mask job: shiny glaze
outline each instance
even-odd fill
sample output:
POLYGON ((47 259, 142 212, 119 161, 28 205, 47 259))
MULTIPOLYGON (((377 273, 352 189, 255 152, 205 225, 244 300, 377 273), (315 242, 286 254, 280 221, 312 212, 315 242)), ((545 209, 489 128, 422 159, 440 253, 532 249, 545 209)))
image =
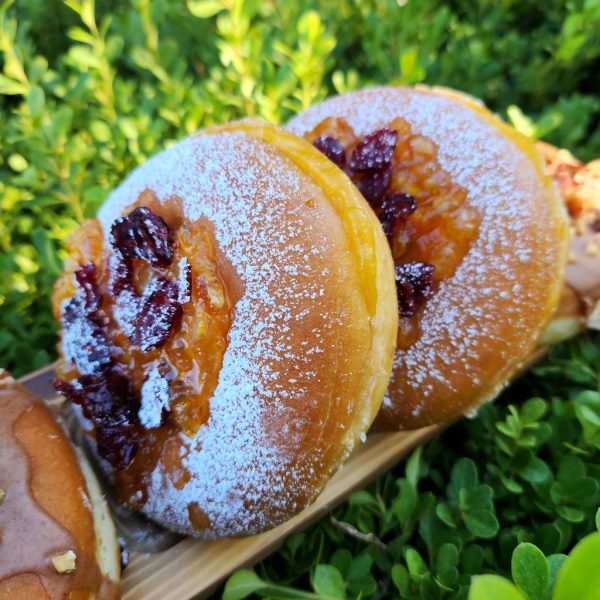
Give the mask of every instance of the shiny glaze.
POLYGON ((6 494, 0 504, 0 598, 88 599, 92 593, 102 600, 118 597, 118 587, 103 576, 96 562, 96 542, 91 509, 84 478, 79 470, 76 456, 61 428, 54 422, 48 409, 26 389, 9 379, 0 380, 0 485, 6 494), (69 574, 59 574, 52 565, 51 557, 72 550, 76 555, 76 570, 69 574))

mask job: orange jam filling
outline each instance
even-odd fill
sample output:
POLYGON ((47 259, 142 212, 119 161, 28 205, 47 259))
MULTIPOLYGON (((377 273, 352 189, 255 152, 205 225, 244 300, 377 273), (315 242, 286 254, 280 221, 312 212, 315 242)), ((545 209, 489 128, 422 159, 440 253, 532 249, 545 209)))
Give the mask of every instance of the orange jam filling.
MULTIPOLYGON (((401 118, 397 118, 377 131, 361 139, 344 119, 329 117, 304 137, 340 166, 366 197, 382 223, 390 244, 398 275, 400 267, 415 263, 433 266, 431 293, 435 293, 440 282, 452 276, 469 250, 477 234, 481 218, 477 210, 469 203, 467 190, 453 181, 439 163, 437 145, 427 137, 413 132, 409 123, 401 118)), ((413 315, 400 314, 398 345, 403 348, 410 346, 420 334, 419 322, 424 300, 413 315)), ((402 289, 398 287, 400 305, 402 289)))
MULTIPOLYGON (((122 221, 138 207, 149 210, 160 231, 169 233, 170 260, 161 259, 155 264, 137 256, 121 262, 127 266, 126 285, 115 284, 116 258, 120 255, 113 234, 106 245, 99 221, 87 221, 70 237, 65 272, 56 284, 53 299, 54 311, 63 324, 62 343, 63 359, 57 367, 58 389, 86 411, 85 402, 100 400, 87 411, 102 410, 102 390, 95 396, 86 392, 103 386, 116 389, 111 373, 119 372, 116 388, 123 391, 129 385, 129 392, 115 399, 107 409, 125 415, 116 426, 111 420, 92 419, 101 456, 101 440, 108 439, 105 458, 113 464, 122 499, 136 505, 143 502, 148 483, 146 479, 160 460, 176 487, 182 488, 190 476, 182 464, 180 433, 191 436, 209 419, 209 400, 217 385, 235 305, 241 290, 233 268, 218 249, 211 224, 206 220, 182 222, 181 200, 174 197, 161 204, 152 192, 144 191, 136 202, 124 211, 122 221), (83 371, 69 354, 72 332, 81 328, 72 324, 68 305, 79 292, 77 274, 86 265, 96 266, 90 289, 100 300, 94 305, 89 299, 87 306, 93 309, 84 326, 92 329, 99 346, 106 344, 109 358, 103 356, 90 367, 93 373, 83 371), (116 457, 110 453, 113 439, 120 449, 116 457), (76 396, 81 387, 87 399, 76 396), (144 327, 150 328, 145 338, 144 327)), ((147 234, 150 250, 160 243, 147 234)), ((149 222, 141 219, 142 228, 149 222)))

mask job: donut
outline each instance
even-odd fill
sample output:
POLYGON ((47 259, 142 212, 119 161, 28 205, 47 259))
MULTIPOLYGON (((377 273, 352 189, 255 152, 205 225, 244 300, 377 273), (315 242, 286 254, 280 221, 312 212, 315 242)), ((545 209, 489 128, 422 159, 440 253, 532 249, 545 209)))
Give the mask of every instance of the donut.
POLYGON ((498 394, 535 348, 552 317, 562 290, 569 235, 565 209, 544 171, 544 165, 532 142, 493 116, 479 101, 444 88, 413 88, 379 87, 337 96, 311 108, 288 122, 288 130, 307 139, 350 177, 378 215, 394 256, 400 318, 392 378, 375 426, 381 429, 411 429, 452 419, 472 411, 498 394))
POLYGON ((52 304, 62 327, 56 388, 78 407, 124 502, 172 530, 199 537, 214 538, 252 534, 281 523, 309 504, 367 431, 379 409, 389 378, 395 345, 396 299, 393 264, 387 241, 373 212, 346 176, 308 142, 274 127, 246 121, 200 132, 168 148, 138 167, 108 198, 95 221, 86 222, 71 238, 64 275, 57 282, 52 304))
POLYGON ((0 600, 44 600, 81 599, 110 600, 119 598, 120 554, 115 530, 107 506, 91 468, 74 448, 43 402, 14 380, 7 372, 0 369, 0 541, 0 600))

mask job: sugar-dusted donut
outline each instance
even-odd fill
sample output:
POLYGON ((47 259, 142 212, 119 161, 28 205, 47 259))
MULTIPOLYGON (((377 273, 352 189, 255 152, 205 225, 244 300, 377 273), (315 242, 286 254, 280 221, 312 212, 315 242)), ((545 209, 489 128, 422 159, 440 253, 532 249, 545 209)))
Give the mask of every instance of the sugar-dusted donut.
POLYGON ((89 465, 71 445, 64 432, 42 401, 0 369, 0 600, 61 600, 65 598, 112 600, 119 598, 120 554, 115 530, 105 501, 89 465))
POLYGON ((369 89, 335 97, 307 110, 289 123, 288 130, 304 136, 347 173, 376 210, 389 239, 396 266, 400 319, 392 379, 376 425, 382 428, 413 428, 454 418, 495 397, 536 346, 555 309, 562 289, 567 249, 568 230, 565 210, 545 172, 533 143, 489 113, 480 102, 446 89, 385 87, 369 89))
POLYGON ((114 191, 99 212, 99 221, 88 222, 72 237, 65 273, 56 285, 54 308, 63 328, 58 389, 82 408, 83 415, 90 420, 100 456, 111 466, 122 499, 165 526, 181 532, 207 538, 255 533, 280 523, 309 504, 367 430, 377 413, 389 379, 395 342, 396 302, 393 265, 387 242, 372 211, 348 179, 310 144, 284 131, 252 122, 240 122, 194 135, 165 150, 138 168, 114 191))

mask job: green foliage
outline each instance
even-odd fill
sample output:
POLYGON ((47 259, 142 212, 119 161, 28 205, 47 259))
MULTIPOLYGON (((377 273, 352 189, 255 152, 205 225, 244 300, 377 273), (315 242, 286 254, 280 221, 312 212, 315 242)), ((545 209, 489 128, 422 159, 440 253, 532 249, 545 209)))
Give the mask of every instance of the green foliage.
MULTIPOLYGON (((600 1, 592 0, 559 1, 467 0, 303 0, 296 2, 243 0, 72 0, 2 0, 0 10, 0 364, 20 374, 46 364, 55 356, 56 330, 49 303, 53 283, 60 271, 67 236, 83 219, 91 217, 110 191, 130 170, 163 147, 200 127, 250 115, 279 123, 323 97, 369 85, 429 83, 456 87, 478 96, 529 136, 548 138, 587 159, 600 155, 600 36, 600 1)), ((545 576, 552 586, 566 552, 600 520, 600 394, 600 342, 590 335, 553 350, 546 361, 505 395, 503 401, 482 410, 476 419, 458 424, 438 439, 413 453, 408 462, 350 498, 331 518, 289 538, 282 549, 252 571, 239 571, 229 580, 223 595, 231 600, 252 594, 272 598, 467 598, 472 576, 492 572, 512 576, 525 594, 539 594, 545 576), (547 573, 533 544, 546 556, 547 573)), ((492 581, 498 596, 507 582, 497 578, 492 581)))
POLYGON ((575 599, 596 600, 600 599, 600 574, 597 568, 598 557, 600 550, 600 533, 594 533, 581 540, 574 548, 569 556, 561 555, 554 555, 547 557, 533 544, 520 544, 514 551, 512 561, 512 575, 514 583, 496 575, 475 576, 469 592, 468 600, 544 600, 570 600, 575 599))
POLYGON ((600 370, 595 368, 600 352, 600 336, 589 334, 555 349, 533 372, 508 390, 497 403, 483 407, 476 418, 462 421, 431 442, 415 450, 403 465, 378 480, 368 489, 356 492, 326 520, 289 538, 281 550, 261 563, 253 574, 262 584, 251 591, 256 597, 280 597, 265 586, 284 585, 289 598, 299 589, 329 595, 339 594, 342 580, 346 599, 394 597, 405 599, 467 599, 471 587, 472 598, 521 598, 547 600, 565 558, 563 553, 569 551, 577 542, 597 528, 600 500, 600 449, 597 444, 599 406, 600 370), (317 575, 331 574, 332 588, 316 587, 317 575), (511 574, 516 587, 501 577, 511 574))

